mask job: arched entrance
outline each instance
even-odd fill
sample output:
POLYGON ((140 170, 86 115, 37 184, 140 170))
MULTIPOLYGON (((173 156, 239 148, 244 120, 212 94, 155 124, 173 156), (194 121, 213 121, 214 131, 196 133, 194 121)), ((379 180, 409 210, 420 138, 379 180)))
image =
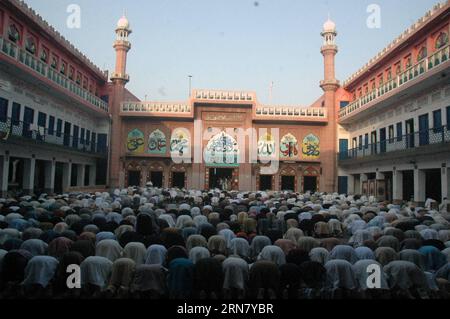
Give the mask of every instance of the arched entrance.
POLYGON ((162 188, 164 185, 165 176, 164 171, 164 165, 158 162, 150 164, 150 165, 148 169, 148 173, 147 180, 151 182, 154 187, 162 188))
POLYGON ((134 186, 140 186, 142 182, 142 167, 140 163, 134 161, 129 163, 128 163, 126 167, 126 181, 127 181, 126 185, 127 187, 134 186))
POLYGON ((314 167, 308 167, 303 171, 302 182, 303 188, 302 190, 305 194, 308 190, 309 191, 313 193, 319 190, 320 172, 320 170, 314 167))
POLYGON ((171 187, 178 188, 185 188, 187 184, 187 180, 186 167, 182 165, 173 165, 170 170, 169 182, 169 186, 171 187))
POLYGON ((297 190, 297 175, 296 170, 292 167, 286 167, 281 169, 280 174, 280 190, 283 191, 291 191, 296 192, 297 190))

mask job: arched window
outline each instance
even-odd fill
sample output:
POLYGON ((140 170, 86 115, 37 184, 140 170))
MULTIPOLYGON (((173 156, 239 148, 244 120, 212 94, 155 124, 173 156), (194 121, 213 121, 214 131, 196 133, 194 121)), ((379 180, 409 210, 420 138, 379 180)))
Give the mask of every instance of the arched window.
POLYGON ((41 51, 41 55, 40 57, 41 61, 45 62, 46 64, 48 61, 48 53, 47 49, 43 48, 41 51))
POLYGON ((426 58, 427 56, 427 49, 426 47, 422 47, 419 51, 417 56, 417 60, 418 62, 426 58))
POLYGON ((397 65, 396 70, 396 75, 399 75, 401 72, 401 66, 399 65, 397 65))
POLYGON ((32 54, 35 54, 36 50, 36 46, 35 41, 33 37, 29 36, 26 40, 25 46, 27 51, 32 54))
POLYGON ((448 34, 444 32, 441 32, 437 38, 436 41, 435 45, 436 49, 439 49, 443 47, 448 44, 449 40, 448 34))
POLYGON ((221 132, 210 139, 204 151, 205 162, 210 165, 215 164, 223 164, 227 166, 234 166, 239 165, 239 146, 236 139, 224 132, 221 132))
POLYGON ((16 42, 20 41, 20 33, 16 25, 14 23, 9 26, 8 33, 9 40, 13 41, 14 43, 18 43, 16 42))
POLYGON ((411 56, 408 56, 406 59, 405 68, 408 69, 412 66, 412 63, 411 56))

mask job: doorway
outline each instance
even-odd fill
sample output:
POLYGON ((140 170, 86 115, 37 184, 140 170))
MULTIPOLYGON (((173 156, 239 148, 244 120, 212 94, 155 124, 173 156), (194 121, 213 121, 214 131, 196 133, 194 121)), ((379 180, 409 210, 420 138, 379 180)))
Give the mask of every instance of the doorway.
POLYGON ((286 190, 295 191, 295 176, 282 176, 281 179, 281 190, 286 190))
POLYGON ((306 194, 307 191, 314 193, 317 191, 317 177, 315 176, 304 176, 304 181, 303 190, 306 194))
POLYGON ((406 129, 407 147, 408 148, 413 148, 415 143, 414 142, 414 119, 410 119, 405 122, 406 129))
POLYGON ((272 175, 260 175, 260 181, 259 190, 264 191, 268 190, 272 190, 272 175))
POLYGON ((441 202, 442 198, 441 179, 442 178, 441 171, 440 169, 431 169, 425 171, 425 175, 426 183, 425 187, 426 199, 430 198, 436 200, 437 202, 441 202))
POLYGON ((163 172, 161 171, 152 171, 150 174, 150 180, 154 188, 155 187, 161 188, 163 184, 163 172))
POLYGON ((172 172, 172 187, 176 188, 180 188, 180 189, 185 187, 185 173, 183 172, 172 172))
POLYGON ((141 172, 139 171, 128 171, 128 186, 140 186, 141 174, 141 172))
POLYGON ((231 190, 232 186, 232 177, 233 169, 225 168, 210 168, 209 171, 209 177, 210 175, 209 183, 209 187, 210 189, 217 188, 224 190, 224 189, 231 190))
POLYGON ((403 200, 410 201, 408 200, 413 200, 414 196, 414 173, 411 169, 407 171, 403 171, 403 184, 402 182, 403 190, 403 200))

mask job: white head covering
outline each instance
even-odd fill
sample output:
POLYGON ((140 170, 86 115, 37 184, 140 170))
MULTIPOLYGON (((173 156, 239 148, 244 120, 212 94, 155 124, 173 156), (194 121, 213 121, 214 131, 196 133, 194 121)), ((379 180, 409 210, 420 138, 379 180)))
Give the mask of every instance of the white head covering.
POLYGON ((200 247, 199 246, 192 248, 189 252, 189 259, 191 260, 193 264, 196 264, 199 260, 203 259, 208 258, 210 257, 210 253, 208 249, 204 247, 200 247))
POLYGON ((90 256, 82 262, 80 266, 81 270, 81 281, 82 285, 88 284, 92 284, 104 288, 108 284, 109 278, 111 274, 112 268, 113 263, 108 259, 103 257, 97 256, 90 256))
POLYGON ((258 260, 265 260, 274 262, 278 266, 280 266, 286 263, 286 260, 285 255, 283 251, 280 247, 272 245, 270 245, 264 247, 258 257, 258 260))
POLYGON ((123 253, 123 257, 131 259, 135 262, 136 266, 140 265, 145 263, 146 253, 147 251, 144 244, 139 242, 129 242, 125 247, 123 253))
POLYGON ((96 246, 96 256, 99 256, 104 257, 108 259, 113 262, 117 259, 121 257, 123 249, 117 241, 112 239, 107 239, 100 241, 96 246))
POLYGON ((48 256, 34 256, 28 263, 25 269, 25 278, 22 284, 25 285, 29 285, 38 284, 45 288, 48 284, 53 278, 57 269, 58 265, 58 261, 54 257, 48 256))
POLYGON ((340 260, 330 260, 325 264, 325 268, 327 272, 327 286, 332 289, 339 288, 351 289, 355 289, 359 286, 355 278, 354 272, 352 266, 348 261, 344 260, 340 260))
POLYGON ((230 289, 234 288, 244 290, 246 283, 248 279, 249 267, 246 261, 240 258, 236 257, 229 257, 222 263, 222 267, 224 272, 224 278, 223 289, 230 289))

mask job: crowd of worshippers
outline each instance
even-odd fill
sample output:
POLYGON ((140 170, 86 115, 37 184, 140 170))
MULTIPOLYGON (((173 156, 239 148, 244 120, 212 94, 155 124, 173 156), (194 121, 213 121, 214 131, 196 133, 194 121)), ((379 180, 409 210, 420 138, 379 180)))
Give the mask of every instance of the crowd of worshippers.
POLYGON ((53 298, 220 299, 341 299, 345 298, 378 299, 449 299, 450 294, 450 214, 445 206, 435 209, 417 207, 410 202, 397 205, 378 201, 372 197, 317 193, 201 191, 146 187, 117 190, 111 193, 47 195, 0 199, 0 299, 23 298, 53 298), (79 265, 80 286, 73 288, 66 285, 71 274, 68 265, 79 265), (377 265, 381 271, 375 289, 368 280, 370 265, 377 265))

